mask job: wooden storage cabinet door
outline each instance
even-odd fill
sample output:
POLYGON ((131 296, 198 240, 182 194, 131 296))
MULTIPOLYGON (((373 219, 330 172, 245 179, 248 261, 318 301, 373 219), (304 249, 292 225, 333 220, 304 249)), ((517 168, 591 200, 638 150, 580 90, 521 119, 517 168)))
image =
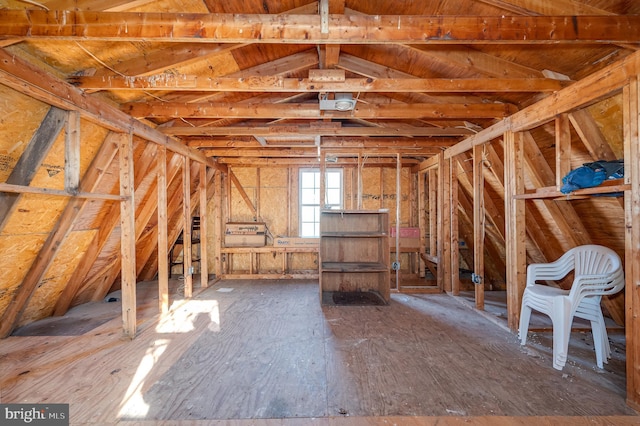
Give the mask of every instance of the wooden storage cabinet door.
POLYGON ((320 227, 320 287, 321 301, 326 304, 335 299, 336 293, 353 294, 375 293, 384 304, 388 303, 390 292, 390 262, 388 228, 388 210, 325 210, 321 212, 320 227))

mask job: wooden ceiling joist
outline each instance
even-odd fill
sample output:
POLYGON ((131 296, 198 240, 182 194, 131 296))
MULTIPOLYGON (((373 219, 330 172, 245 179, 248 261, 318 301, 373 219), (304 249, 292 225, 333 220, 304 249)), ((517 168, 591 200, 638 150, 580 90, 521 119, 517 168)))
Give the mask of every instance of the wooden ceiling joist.
POLYGON ((162 41, 178 42, 285 43, 308 43, 312 39, 314 44, 373 44, 396 43, 431 44, 493 44, 603 43, 637 43, 640 39, 640 16, 467 16, 363 15, 329 15, 328 32, 322 33, 321 15, 291 15, 245 14, 241 20, 234 14, 96 12, 84 11, 3 10, 0 13, 0 33, 7 37, 21 37, 35 39, 162 41))
POLYGON ((474 134, 472 130, 466 128, 448 127, 450 128, 408 126, 399 128, 379 127, 352 127, 340 126, 338 122, 336 127, 322 126, 281 125, 246 127, 235 126, 213 127, 209 126, 205 127, 167 127, 158 129, 168 135, 191 136, 213 136, 217 135, 232 136, 330 136, 341 136, 345 137, 358 136, 392 136, 396 137, 403 136, 411 137, 416 136, 462 136, 474 134))
MULTIPOLYGON (((357 149, 386 148, 391 150, 396 149, 417 150, 428 149, 430 150, 435 149, 442 150, 444 147, 456 145, 457 140, 453 138, 409 138, 379 137, 366 139, 354 137, 323 137, 321 141, 321 145, 323 149, 357 149)), ((220 148, 229 149, 250 148, 261 148, 261 144, 254 140, 248 141, 239 141, 235 138, 231 140, 227 139, 200 139, 188 140, 187 143, 191 148, 220 148)), ((318 148, 315 146, 309 146, 309 148, 318 148)))
POLYGON ((394 93, 411 92, 437 93, 538 92, 557 91, 570 84, 570 82, 543 78, 505 78, 427 79, 412 78, 408 79, 391 78, 387 79, 355 78, 348 78, 343 81, 319 81, 308 78, 279 78, 270 76, 266 77, 248 75, 236 78, 221 77, 215 78, 165 73, 156 75, 132 77, 116 75, 92 76, 74 76, 68 80, 78 88, 93 90, 136 90, 140 91, 169 90, 211 92, 227 91, 242 92, 372 92, 394 93))
POLYGON ((393 104, 363 105, 358 103, 353 111, 342 112, 336 111, 320 111, 318 103, 302 103, 268 104, 259 103, 241 104, 205 102, 195 103, 149 102, 123 103, 122 110, 134 117, 230 118, 249 118, 253 119, 262 118, 299 119, 344 118, 376 118, 381 119, 414 118, 455 119, 491 118, 504 118, 516 111, 513 105, 496 103, 488 104, 393 104))
MULTIPOLYGON (((206 148, 201 151, 206 155, 212 157, 259 157, 268 158, 272 157, 311 158, 318 158, 318 147, 303 147, 287 148, 277 147, 275 148, 269 147, 267 148, 245 148, 241 150, 234 148, 206 148)), ((399 153, 404 155, 429 157, 442 152, 442 148, 438 147, 424 148, 405 148, 401 147, 391 148, 323 148, 321 149, 329 155, 343 155, 356 156, 359 154, 377 156, 394 156, 399 153)))

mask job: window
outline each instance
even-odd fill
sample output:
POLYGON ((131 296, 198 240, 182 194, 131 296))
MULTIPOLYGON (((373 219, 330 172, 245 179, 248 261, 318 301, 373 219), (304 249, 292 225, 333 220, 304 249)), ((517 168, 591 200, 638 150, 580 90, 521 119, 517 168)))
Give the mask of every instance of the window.
MULTIPOLYGON (((300 237, 319 237, 320 203, 320 170, 306 169, 300 171, 300 208, 299 212, 300 222, 300 237)), ((325 202, 322 208, 329 209, 342 209, 342 169, 326 170, 325 189, 325 202)))

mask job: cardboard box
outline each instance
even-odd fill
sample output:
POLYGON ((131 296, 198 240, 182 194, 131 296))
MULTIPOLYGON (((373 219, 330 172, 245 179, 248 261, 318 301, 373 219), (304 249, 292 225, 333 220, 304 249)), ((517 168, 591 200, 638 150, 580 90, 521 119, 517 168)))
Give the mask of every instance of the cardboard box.
POLYGON ((263 234, 244 234, 237 235, 231 234, 226 234, 224 237, 224 243, 226 247, 262 247, 266 245, 266 236, 263 234))
MULTIPOLYGON (((401 227, 399 233, 401 238, 420 238, 420 231, 418 227, 401 227)), ((390 230, 390 236, 395 238, 396 234, 396 227, 392 226, 390 230)))
POLYGON ((230 222, 225 225, 225 234, 236 235, 266 234, 266 224, 263 222, 230 222))
MULTIPOLYGON (((400 247, 403 248, 420 248, 420 238, 400 238, 400 247)), ((396 244, 396 238, 394 237, 389 239, 390 243, 390 247, 395 248, 396 244)))
POLYGON ((312 238, 290 237, 278 237, 274 239, 273 247, 319 247, 319 238, 312 238))

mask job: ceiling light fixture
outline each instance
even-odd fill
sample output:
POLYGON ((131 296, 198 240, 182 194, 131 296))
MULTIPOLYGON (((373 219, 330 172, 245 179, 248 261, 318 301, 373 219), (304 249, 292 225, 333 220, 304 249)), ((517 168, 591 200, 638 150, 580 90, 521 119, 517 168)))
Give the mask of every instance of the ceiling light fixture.
POLYGON ((349 111, 354 109, 356 102, 353 98, 352 93, 335 93, 334 99, 328 99, 328 94, 320 94, 320 110, 343 111, 349 111))

